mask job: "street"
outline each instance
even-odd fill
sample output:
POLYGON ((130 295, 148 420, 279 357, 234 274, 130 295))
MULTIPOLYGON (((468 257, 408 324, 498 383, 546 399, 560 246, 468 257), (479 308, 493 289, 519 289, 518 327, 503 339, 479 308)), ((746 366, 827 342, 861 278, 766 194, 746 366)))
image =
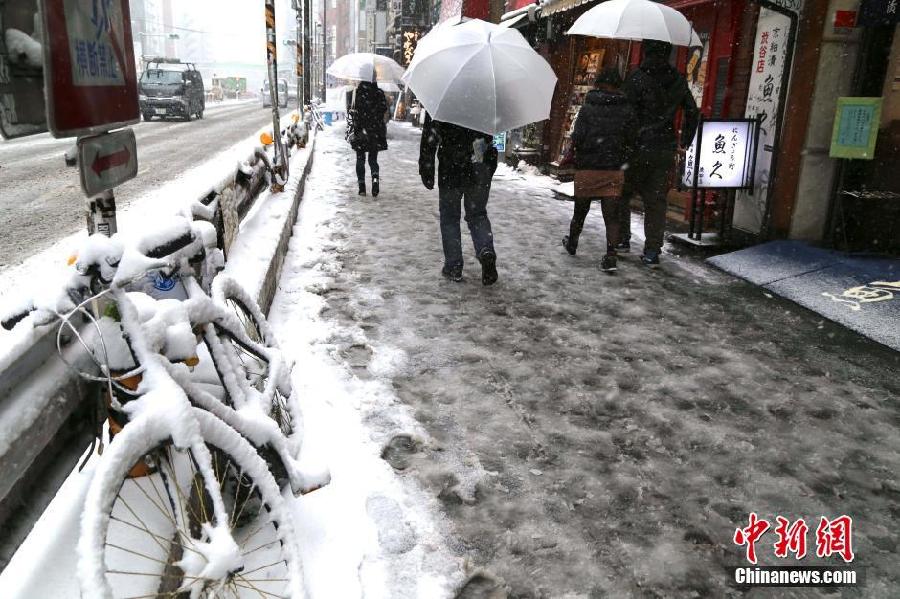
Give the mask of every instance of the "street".
MULTIPOLYGON (((423 189, 417 174, 419 132, 407 125, 390 124, 390 150, 380 155, 382 192, 378 198, 357 196, 352 154, 338 126, 322 135, 303 203, 319 219, 296 230, 271 316, 287 348, 311 344, 332 356, 356 380, 380 383, 394 399, 354 398, 371 437, 403 480, 427 490, 433 508, 447 518, 446 545, 478 575, 457 597, 473 599, 504 587, 509 597, 826 597, 828 589, 737 589, 729 568, 746 564, 745 548, 734 543, 735 529, 747 527, 751 511, 772 523, 772 530, 756 544, 760 565, 844 565, 839 557, 815 557, 819 519, 851 516, 854 564, 866 568, 866 588, 841 590, 843 596, 894 597, 898 586, 896 530, 900 524, 899 354, 708 266, 696 257, 675 255, 667 245, 660 270, 642 268, 636 254, 622 257, 618 275, 606 276, 597 269, 605 244, 599 210, 591 211, 577 257, 569 257, 560 245, 573 209, 534 179, 500 166, 487 209, 493 222, 500 280, 494 287, 483 287, 466 228, 462 227, 466 264, 463 284, 443 280, 436 192, 423 189), (801 563, 773 555, 775 516, 808 523, 810 555, 801 563)), ((632 245, 640 250, 642 229, 636 223, 632 245)))
MULTIPOLYGON (((0 239, 0 269, 16 264, 48 247, 58 240, 84 227, 84 196, 80 188, 77 168, 65 167, 63 155, 74 143, 74 139, 54 139, 48 134, 0 142, 0 228, 9 234, 0 239)), ((142 122, 134 126, 138 148, 139 171, 137 178, 122 185, 116 191, 117 207, 123 208, 140 195, 174 179, 184 172, 250 135, 271 122, 271 112, 262 108, 258 101, 217 106, 210 102, 203 119, 187 123, 179 120, 142 122)))

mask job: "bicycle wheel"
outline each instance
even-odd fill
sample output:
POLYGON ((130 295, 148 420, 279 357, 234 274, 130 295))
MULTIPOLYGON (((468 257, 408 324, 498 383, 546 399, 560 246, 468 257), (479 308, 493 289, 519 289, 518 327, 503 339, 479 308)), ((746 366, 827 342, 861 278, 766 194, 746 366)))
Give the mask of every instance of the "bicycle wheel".
MULTIPOLYGON (((230 353, 235 359, 235 364, 240 366, 248 385, 260 393, 270 396, 268 410, 270 415, 278 424, 284 434, 289 436, 293 433, 295 416, 289 398, 291 393, 290 389, 289 372, 279 380, 271 380, 272 366, 270 357, 245 342, 226 327, 216 326, 216 332, 220 339, 225 341, 230 353)), ((258 305, 243 288, 232 279, 220 275, 213 283, 212 295, 216 302, 234 314, 242 330, 253 344, 265 349, 279 358, 281 353, 273 332, 258 305)), ((207 343, 212 355, 216 358, 213 348, 214 344, 207 343)))
POLYGON ((231 597, 302 597, 302 574, 289 511, 263 461, 237 432, 201 409, 190 410, 200 427, 205 449, 178 450, 160 424, 149 418, 135 420, 124 427, 101 459, 87 495, 79 545, 79 578, 83 596, 110 599, 148 597, 196 598, 231 597), (131 467, 142 460, 152 466, 150 475, 128 478, 131 467), (201 473, 212 470, 213 489, 201 473))

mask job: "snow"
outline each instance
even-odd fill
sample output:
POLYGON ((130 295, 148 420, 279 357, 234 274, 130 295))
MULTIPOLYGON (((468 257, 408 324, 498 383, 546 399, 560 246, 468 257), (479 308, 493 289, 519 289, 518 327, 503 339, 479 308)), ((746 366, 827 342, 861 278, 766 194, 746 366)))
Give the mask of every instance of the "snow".
MULTIPOLYGON (((742 559, 730 539, 749 511, 810 517, 848 513, 866 514, 854 537, 869 557, 866 596, 893 597, 898 589, 896 544, 886 542, 898 521, 885 490, 897 490, 900 438, 895 427, 898 357, 786 302, 767 299, 752 288, 668 246, 659 270, 640 266, 642 222, 632 217, 632 255, 622 255, 617 276, 605 276, 596 269, 605 248, 600 210, 591 210, 577 255, 569 257, 560 244, 572 214, 572 203, 557 198, 552 179, 501 167, 496 175, 488 208, 494 227, 500 282, 483 288, 465 228, 466 282, 455 284, 442 280, 436 192, 423 189, 416 170, 418 130, 394 123, 389 151, 380 155, 382 192, 377 199, 356 196, 353 158, 336 127, 322 136, 272 316, 284 348, 296 358, 295 391, 304 391, 305 451, 329 442, 333 484, 307 497, 348 492, 346 472, 367 468, 345 511, 381 557, 373 562, 366 550, 345 556, 345 573, 360 559, 360 585, 376 596, 451 597, 460 578, 481 567, 514 597, 730 596, 727 566, 742 559), (402 586, 403 577, 438 580, 436 592, 402 586), (381 479, 380 456, 397 468, 399 487, 381 479), (421 546, 436 547, 435 560, 421 561, 421 546), (400 524, 380 530, 381 517, 400 524)), ((335 530, 326 514, 314 530, 325 536, 335 530)))
MULTIPOLYGON (((165 230, 171 221, 171 216, 192 205, 215 185, 233 173, 236 165, 247 158, 259 144, 258 132, 168 182, 136 198, 127 208, 117 210, 118 229, 123 235, 138 232, 142 235, 151 230, 165 230)), ((34 297, 58 294, 60 281, 65 281, 70 271, 65 262, 78 251, 87 235, 84 231, 63 238, 49 248, 24 261, 21 265, 0 270, 0 314, 7 314, 10 307, 23 305, 34 297)), ((0 330, 0 365, 25 348, 35 333, 23 324, 10 332, 0 330)), ((72 142, 48 138, 39 141, 50 144, 72 142)), ((7 142, 4 147, 16 146, 33 140, 7 142)))
MULTIPOLYGON (((465 575, 463 562, 449 551, 444 540, 445 524, 417 485, 399 475, 381 457, 382 447, 397 434, 408 434, 419 440, 426 435, 383 380, 361 377, 341 366, 335 338, 347 336, 364 341, 361 332, 335 327, 323 318, 324 296, 331 291, 328 280, 341 269, 330 238, 337 199, 334 186, 346 178, 332 178, 331 165, 346 153, 339 130, 324 136, 325 146, 318 151, 285 262, 284 273, 269 316, 284 351, 296 361, 293 386, 303 409, 304 431, 301 460, 308 456, 328 456, 331 484, 306 496, 295 507, 310 598, 386 598, 449 597, 465 575)), ((402 367, 404 355, 387 349, 379 353, 378 371, 386 376, 402 367)))
POLYGON ((5 31, 6 46, 9 56, 10 62, 15 65, 20 65, 39 69, 43 69, 43 64, 42 47, 41 43, 22 31, 12 28, 5 31))

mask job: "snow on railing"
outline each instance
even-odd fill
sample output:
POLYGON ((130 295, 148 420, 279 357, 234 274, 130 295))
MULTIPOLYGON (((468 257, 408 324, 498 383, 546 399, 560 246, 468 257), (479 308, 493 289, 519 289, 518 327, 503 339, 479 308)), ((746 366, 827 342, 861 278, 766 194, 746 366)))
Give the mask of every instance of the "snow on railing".
MULTIPOLYGON (((89 442, 97 421, 88 395, 98 392, 84 382, 69 366, 77 365, 78 369, 87 372, 96 367, 70 333, 61 335, 61 353, 57 346, 58 327, 37 327, 6 356, 0 357, 0 528, 10 531, 0 543, 0 568, 5 567, 14 549, 23 539, 52 496, 45 490, 61 483, 89 442), (43 494, 37 498, 35 488, 43 488, 43 494), (47 472, 55 469, 53 476, 47 472)), ((208 192, 181 210, 181 218, 209 221, 214 225, 216 244, 225 258, 237 235, 241 221, 251 209, 256 199, 272 180, 272 161, 261 145, 245 160, 236 165, 235 171, 211 187, 208 192)), ((72 321, 84 326, 84 322, 73 317, 72 321)), ((145 241, 153 235, 142 234, 145 241)), ((20 326, 34 326, 30 321, 20 326)))

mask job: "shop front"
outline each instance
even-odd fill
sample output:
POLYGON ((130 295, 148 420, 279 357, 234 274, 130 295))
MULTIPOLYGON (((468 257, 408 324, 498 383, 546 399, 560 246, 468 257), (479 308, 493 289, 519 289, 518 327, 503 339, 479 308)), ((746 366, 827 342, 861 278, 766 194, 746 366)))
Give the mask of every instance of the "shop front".
POLYGON ((900 254, 900 106, 900 36, 897 31, 900 14, 899 2, 871 0, 861 2, 856 25, 860 30, 860 49, 851 96, 839 98, 836 106, 830 154, 840 161, 831 217, 831 238, 837 248, 859 251, 900 254))

